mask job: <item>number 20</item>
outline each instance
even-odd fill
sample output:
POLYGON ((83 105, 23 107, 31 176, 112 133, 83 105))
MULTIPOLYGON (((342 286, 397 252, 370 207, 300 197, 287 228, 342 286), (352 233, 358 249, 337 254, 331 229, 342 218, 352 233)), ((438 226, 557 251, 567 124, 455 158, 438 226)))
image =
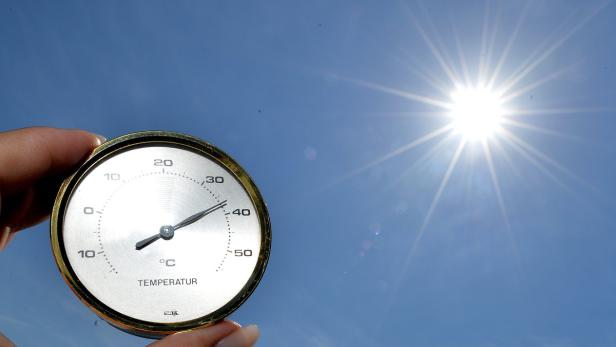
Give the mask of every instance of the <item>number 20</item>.
POLYGON ((173 161, 169 159, 154 159, 154 166, 165 166, 170 167, 168 166, 173 166, 173 161))

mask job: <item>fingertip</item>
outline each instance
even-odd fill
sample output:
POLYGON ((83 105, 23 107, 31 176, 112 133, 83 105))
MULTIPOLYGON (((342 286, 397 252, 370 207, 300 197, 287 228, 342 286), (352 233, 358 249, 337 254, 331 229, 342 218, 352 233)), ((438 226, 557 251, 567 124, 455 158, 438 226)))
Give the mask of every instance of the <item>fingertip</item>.
POLYGON ((11 230, 9 226, 5 226, 5 227, 0 228, 0 252, 4 250, 10 241, 11 235, 11 230))
POLYGON ((252 324, 245 327, 244 328, 244 333, 250 342, 251 346, 252 345, 257 341, 260 336, 260 330, 256 324, 252 324))
POLYGON ((255 325, 248 325, 237 330, 227 336, 215 345, 217 347, 249 347, 254 345, 258 339, 260 335, 259 328, 255 325))
POLYGON ((225 319, 223 322, 229 323, 234 325, 238 328, 239 328, 243 327, 237 322, 231 320, 225 319))
POLYGON ((205 328, 182 332, 171 335, 149 346, 152 347, 179 346, 197 345, 202 346, 213 346, 227 336, 240 329, 239 324, 226 320, 205 328))
POLYGON ((107 138, 99 134, 85 130, 79 129, 51 129, 56 130, 62 132, 68 132, 64 135, 68 138, 72 138, 72 140, 79 143, 78 146, 84 146, 93 149, 99 146, 103 143, 107 141, 107 138))
POLYGON ((92 133, 96 138, 97 142, 96 143, 96 147, 100 146, 102 144, 107 141, 107 138, 99 134, 93 133, 92 133))

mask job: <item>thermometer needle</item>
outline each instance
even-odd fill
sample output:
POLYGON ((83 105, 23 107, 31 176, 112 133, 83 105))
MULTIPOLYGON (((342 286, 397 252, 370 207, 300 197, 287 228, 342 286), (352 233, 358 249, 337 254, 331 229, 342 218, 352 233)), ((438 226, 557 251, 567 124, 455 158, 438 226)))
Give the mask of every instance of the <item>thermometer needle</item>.
POLYGON ((209 208, 190 216, 177 224, 173 226, 169 225, 165 225, 161 227, 159 233, 142 240, 136 243, 135 248, 136 250, 140 250, 159 239, 162 238, 166 240, 172 239, 174 235, 174 231, 194 223, 209 214, 227 205, 227 201, 225 200, 209 208))

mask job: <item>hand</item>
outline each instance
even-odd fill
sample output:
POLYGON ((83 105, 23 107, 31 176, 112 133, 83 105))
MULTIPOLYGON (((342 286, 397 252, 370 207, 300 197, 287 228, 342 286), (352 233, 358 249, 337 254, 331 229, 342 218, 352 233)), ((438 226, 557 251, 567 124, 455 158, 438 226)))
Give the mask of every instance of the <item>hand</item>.
POLYGON ((101 143, 101 139, 94 135, 84 131, 76 130, 65 130, 46 128, 29 128, 0 133, 0 249, 3 249, 19 230, 29 227, 42 221, 47 217, 52 207, 59 186, 63 179, 71 173, 78 165, 86 159, 93 149, 101 143))
POLYGON ((174 232, 179 229, 183 227, 187 226, 199 220, 209 214, 225 206, 226 206, 227 201, 225 200, 218 203, 185 219, 174 226, 166 225, 161 226, 159 233, 137 242, 135 246, 136 250, 140 250, 159 239, 162 238, 166 240, 170 240, 174 236, 174 232))
MULTIPOLYGON (((55 196, 62 181, 76 169, 104 139, 91 133, 79 130, 68 130, 38 127, 0 133, 0 251, 4 249, 14 237, 18 231, 36 224, 47 218, 51 210, 55 196)), ((206 328, 172 335, 152 344, 153 347, 176 346, 206 346, 229 347, 252 346, 260 335, 256 326, 249 326, 241 328, 238 324, 230 321, 224 321, 206 328)), ((0 347, 14 346, 10 341, 0 334, 0 347)))

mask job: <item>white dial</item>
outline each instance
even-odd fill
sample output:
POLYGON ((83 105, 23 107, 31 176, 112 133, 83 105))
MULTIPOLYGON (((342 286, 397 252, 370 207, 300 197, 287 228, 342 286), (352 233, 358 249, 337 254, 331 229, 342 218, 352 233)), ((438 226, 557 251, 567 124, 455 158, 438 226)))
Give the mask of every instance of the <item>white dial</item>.
POLYGON ((263 259, 269 252, 269 234, 264 233, 263 213, 264 205, 255 204, 254 195, 233 166, 215 156, 173 143, 153 141, 122 146, 94 162, 75 180, 63 206, 64 215, 59 217, 61 228, 58 238, 69 274, 78 280, 80 289, 97 311, 156 326, 158 330, 165 330, 165 325, 199 320, 220 312, 218 319, 231 312, 222 312, 236 301, 243 301, 262 273, 263 259))

